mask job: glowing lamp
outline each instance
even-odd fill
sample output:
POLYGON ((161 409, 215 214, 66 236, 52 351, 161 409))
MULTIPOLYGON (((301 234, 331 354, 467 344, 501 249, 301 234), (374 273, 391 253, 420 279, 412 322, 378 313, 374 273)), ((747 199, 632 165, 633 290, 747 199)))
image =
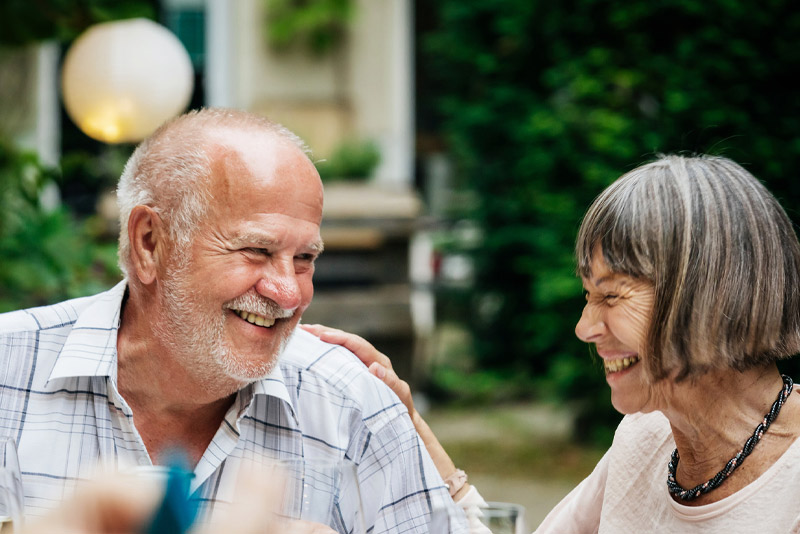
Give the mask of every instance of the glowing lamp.
POLYGON ((91 27, 78 37, 65 56, 62 72, 62 90, 65 108, 70 117, 84 133, 93 138, 108 143, 137 142, 145 138, 166 120, 184 111, 189 103, 193 88, 193 70, 189 55, 176 36, 163 26, 146 19, 130 19, 99 24, 91 27))

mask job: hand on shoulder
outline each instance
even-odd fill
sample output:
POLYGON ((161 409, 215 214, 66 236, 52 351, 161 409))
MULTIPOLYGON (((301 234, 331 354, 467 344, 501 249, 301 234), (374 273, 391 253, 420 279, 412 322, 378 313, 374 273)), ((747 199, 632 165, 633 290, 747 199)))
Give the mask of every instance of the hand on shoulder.
POLYGON ((407 408, 413 421, 418 415, 415 410, 409 385, 404 380, 400 379, 393 369, 390 358, 379 351, 370 343, 362 337, 336 329, 317 324, 312 325, 300 324, 302 329, 318 337, 325 342, 343 346, 355 354, 368 368, 369 372, 386 384, 400 399, 407 408))

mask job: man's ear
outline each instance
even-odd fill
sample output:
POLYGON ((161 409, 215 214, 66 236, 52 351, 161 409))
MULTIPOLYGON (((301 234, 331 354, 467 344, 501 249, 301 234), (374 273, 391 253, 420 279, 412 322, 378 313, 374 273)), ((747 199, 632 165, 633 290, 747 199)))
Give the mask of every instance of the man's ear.
POLYGON ((137 205, 131 211, 128 222, 128 235, 130 243, 130 251, 133 270, 130 276, 136 276, 140 282, 146 285, 151 284, 156 278, 159 263, 163 260, 162 256, 165 249, 164 239, 165 235, 163 223, 159 216, 152 208, 142 205, 137 205))

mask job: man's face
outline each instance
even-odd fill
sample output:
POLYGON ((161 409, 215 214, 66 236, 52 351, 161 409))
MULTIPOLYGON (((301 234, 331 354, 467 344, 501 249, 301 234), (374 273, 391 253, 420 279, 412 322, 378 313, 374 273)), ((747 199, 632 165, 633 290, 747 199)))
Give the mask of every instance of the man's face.
POLYGON ((268 374, 313 296, 314 261, 321 250, 320 223, 322 212, 322 187, 314 166, 299 149, 287 142, 264 134, 225 132, 230 147, 213 152, 212 200, 208 213, 195 230, 188 251, 173 250, 164 264, 161 276, 162 319, 157 334, 171 351, 180 355, 187 369, 211 385, 218 383, 225 377, 241 384, 254 381, 268 374))

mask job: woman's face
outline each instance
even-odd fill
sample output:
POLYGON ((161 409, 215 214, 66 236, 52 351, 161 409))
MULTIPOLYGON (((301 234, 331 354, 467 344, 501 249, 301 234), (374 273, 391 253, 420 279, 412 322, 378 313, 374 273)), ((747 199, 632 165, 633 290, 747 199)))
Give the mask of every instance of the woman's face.
POLYGON ((582 279, 587 301, 575 330, 576 334, 583 342, 595 344, 598 355, 602 358, 608 383, 611 389, 612 403, 618 412, 625 414, 654 410, 652 389, 647 379, 646 371, 640 359, 652 313, 654 298, 654 288, 650 282, 612 271, 608 267, 603 259, 601 250, 597 246, 592 260, 590 277, 582 279))

